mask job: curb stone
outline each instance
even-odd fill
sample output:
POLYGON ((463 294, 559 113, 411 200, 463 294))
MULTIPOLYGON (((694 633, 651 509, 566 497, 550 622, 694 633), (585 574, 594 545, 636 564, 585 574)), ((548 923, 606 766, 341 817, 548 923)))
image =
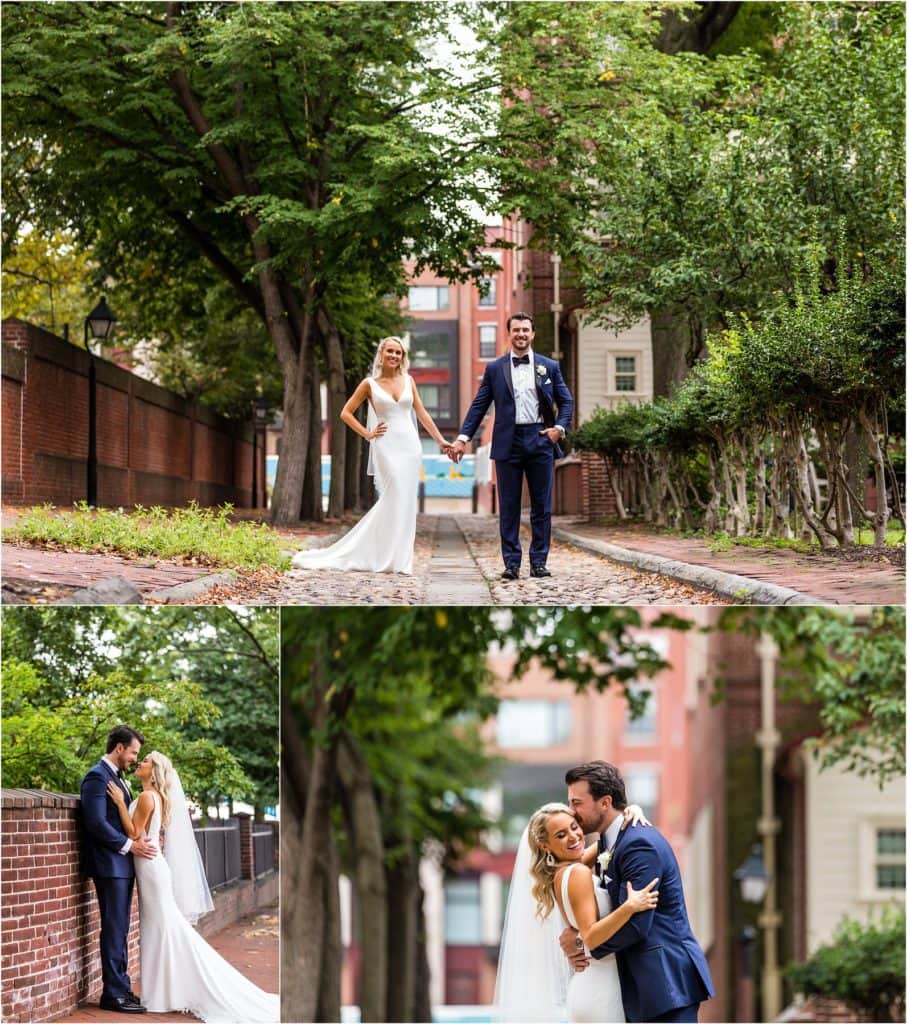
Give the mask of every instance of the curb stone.
POLYGON ((238 573, 232 572, 230 573, 216 573, 169 587, 156 590, 146 595, 146 600, 164 604, 178 604, 193 600, 203 595, 217 585, 235 582, 238 573))
POLYGON ((110 577, 98 581, 90 585, 76 590, 70 595, 52 603, 59 605, 134 605, 143 603, 143 596, 131 581, 123 577, 110 577))
POLYGON ((592 553, 635 568, 674 578, 703 590, 711 591, 741 604, 770 605, 821 605, 822 601, 790 588, 733 574, 709 567, 698 566, 661 556, 637 551, 606 542, 583 537, 562 528, 554 527, 552 533, 560 540, 592 553))

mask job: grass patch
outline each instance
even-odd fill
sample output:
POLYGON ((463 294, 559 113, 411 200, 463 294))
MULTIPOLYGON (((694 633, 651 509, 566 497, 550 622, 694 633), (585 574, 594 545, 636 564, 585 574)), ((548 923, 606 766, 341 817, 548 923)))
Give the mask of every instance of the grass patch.
POLYGON ((286 543, 277 532, 265 524, 245 522, 232 524, 229 519, 234 507, 228 504, 215 508, 203 508, 192 502, 188 507, 169 510, 156 506, 149 509, 137 504, 131 513, 120 509, 94 509, 81 502, 70 511, 60 511, 50 504, 26 510, 19 515, 14 525, 3 531, 4 539, 20 543, 96 553, 113 553, 144 557, 191 560, 204 565, 257 569, 267 566, 282 570, 289 568, 290 558, 282 552, 286 543))

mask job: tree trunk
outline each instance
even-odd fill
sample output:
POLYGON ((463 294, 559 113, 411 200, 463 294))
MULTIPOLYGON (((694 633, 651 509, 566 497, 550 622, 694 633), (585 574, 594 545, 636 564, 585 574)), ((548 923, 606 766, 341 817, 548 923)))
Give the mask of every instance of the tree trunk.
POLYGON ((885 462, 883 444, 883 434, 877 416, 870 418, 865 409, 860 409, 859 417, 867 438, 869 458, 873 469, 873 474, 876 487, 876 511, 873 519, 875 544, 882 546, 887 543, 887 530, 889 515, 889 501, 885 473, 885 462))
POLYGON ((753 536, 763 536, 767 531, 767 505, 766 498, 767 494, 766 467, 765 457, 761 440, 757 439, 753 444, 754 467, 755 513, 753 527, 753 536))
POLYGON ((354 510, 359 508, 361 500, 360 491, 360 482, 362 466, 362 454, 364 441, 355 435, 347 436, 346 449, 346 476, 344 492, 344 511, 354 510))
POLYGON ((388 890, 384 859, 384 847, 379 807, 376 799, 370 769, 350 733, 344 733, 338 747, 337 770, 343 790, 348 827, 351 859, 354 865, 361 952, 360 997, 360 1012, 362 1022, 387 1020, 388 946, 388 890))
MULTIPOLYGON (((321 960, 321 975, 319 983, 316 1019, 322 1022, 333 1022, 341 1020, 341 978, 343 958, 339 888, 340 863, 336 841, 332 830, 328 828, 321 845, 321 854, 325 862, 323 899, 325 910, 325 926, 323 937, 324 948, 321 960)), ((293 1019, 284 1015, 283 1019, 293 1019)))
POLYGON ((810 461, 804 437, 798 426, 791 425, 789 440, 793 470, 792 479, 793 491, 796 504, 804 518, 804 525, 818 540, 823 549, 834 547, 832 535, 825 529, 816 512, 812 497, 809 475, 810 461))
POLYGON ((689 360, 690 342, 688 327, 678 318, 667 311, 651 315, 652 354, 653 362, 653 397, 666 397, 670 395, 678 383, 684 379, 688 372, 691 364, 689 360))
POLYGON ((418 856, 410 846, 388 871, 388 891, 392 902, 389 915, 388 942, 388 1022, 408 1022, 414 1020, 415 991, 417 967, 419 958, 417 912, 419 888, 418 871, 418 856))
POLYGON ((708 2, 700 2, 690 11, 667 10, 661 17, 663 28, 656 41, 656 48, 665 53, 672 54, 682 51, 689 51, 705 54, 732 22, 741 6, 741 2, 718 2, 711 0, 708 2))
POLYGON ((310 426, 306 472, 303 489, 301 512, 302 518, 320 522, 323 518, 323 506, 321 472, 321 454, 323 427, 321 413, 321 398, 320 373, 316 363, 312 369, 309 400, 310 426))
POLYGON ((750 534, 751 524, 747 488, 747 468, 744 456, 745 449, 742 442, 733 446, 731 458, 733 470, 735 491, 735 516, 737 520, 737 536, 746 536, 750 534))
POLYGON ((416 924, 417 928, 416 951, 417 957, 415 983, 414 1006, 413 1020, 423 1022, 432 1021, 432 1013, 430 995, 430 969, 427 954, 427 936, 424 901, 424 892, 420 883, 418 887, 416 913, 416 924))
POLYGON ((624 505, 623 498, 623 474, 621 468, 617 465, 615 460, 611 459, 606 466, 606 470, 614 497, 616 509, 618 516, 621 521, 625 521, 629 518, 624 505))
POLYGON ((330 423, 331 471, 328 516, 336 518, 342 517, 345 506, 346 469, 347 455, 352 434, 340 418, 340 413, 348 397, 344 367, 343 353, 338 332, 332 323, 325 317, 325 335, 327 378, 328 408, 330 423))
MULTIPOLYGON (((319 1003, 325 1003, 320 994, 324 987, 324 958, 327 953, 325 939, 328 933, 326 894, 340 883, 324 853, 325 842, 333 842, 331 819, 331 802, 334 774, 334 746, 330 745, 313 751, 302 819, 289 823, 285 830, 286 839, 281 859, 284 876, 282 907, 282 1014, 285 1019, 308 1022, 318 1020, 319 1003)), ((294 719, 290 719, 286 728, 295 728, 294 719)))

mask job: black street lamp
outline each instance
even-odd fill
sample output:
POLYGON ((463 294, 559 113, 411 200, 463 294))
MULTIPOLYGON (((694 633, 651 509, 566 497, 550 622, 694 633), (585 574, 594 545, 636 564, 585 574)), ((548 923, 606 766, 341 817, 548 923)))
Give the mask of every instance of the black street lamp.
POLYGON ((90 347, 90 336, 98 340, 107 340, 117 320, 115 316, 106 303, 106 298, 102 296, 101 300, 86 318, 84 328, 84 343, 89 356, 88 458, 87 459, 87 504, 93 508, 97 503, 97 451, 96 372, 95 357, 90 347))
POLYGON ((742 899, 746 902, 754 904, 761 904, 764 900, 770 878, 763 861, 761 843, 754 843, 745 861, 734 873, 734 879, 740 882, 742 899))
POLYGON ((258 441, 260 435, 262 439, 262 447, 264 447, 264 434, 267 426, 268 416, 268 404, 266 399, 260 396, 254 400, 253 407, 253 461, 252 484, 252 509, 258 509, 258 474, 259 464, 258 441))

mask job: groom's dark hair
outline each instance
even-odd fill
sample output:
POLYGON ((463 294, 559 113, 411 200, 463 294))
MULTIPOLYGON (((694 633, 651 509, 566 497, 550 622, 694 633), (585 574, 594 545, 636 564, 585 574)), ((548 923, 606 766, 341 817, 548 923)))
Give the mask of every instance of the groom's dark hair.
POLYGON ((627 806, 627 801, 624 781, 619 771, 615 766, 603 761, 593 761, 570 769, 566 774, 565 781, 568 786, 579 781, 585 780, 588 784, 590 793, 594 799, 599 799, 607 795, 611 797, 613 807, 617 810, 624 810, 627 806))
POLYGON ((126 725, 118 725, 109 732, 106 745, 106 753, 110 755, 119 743, 127 747, 137 738, 141 746, 145 741, 143 735, 138 731, 126 725))
POLYGON ((529 313, 523 312, 516 312, 507 318, 506 327, 508 331, 510 330, 511 322, 515 320, 523 321, 528 319, 534 331, 534 322, 533 318, 529 313))

